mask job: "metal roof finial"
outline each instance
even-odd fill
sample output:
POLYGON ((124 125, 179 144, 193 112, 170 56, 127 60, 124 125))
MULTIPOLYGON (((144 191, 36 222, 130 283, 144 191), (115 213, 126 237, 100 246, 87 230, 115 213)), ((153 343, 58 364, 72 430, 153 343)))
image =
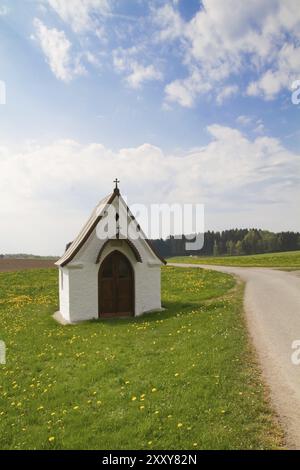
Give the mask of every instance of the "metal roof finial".
POLYGON ((117 191, 119 191, 118 184, 119 182, 120 184, 120 180, 118 180, 117 178, 114 180, 115 186, 114 190, 117 191))

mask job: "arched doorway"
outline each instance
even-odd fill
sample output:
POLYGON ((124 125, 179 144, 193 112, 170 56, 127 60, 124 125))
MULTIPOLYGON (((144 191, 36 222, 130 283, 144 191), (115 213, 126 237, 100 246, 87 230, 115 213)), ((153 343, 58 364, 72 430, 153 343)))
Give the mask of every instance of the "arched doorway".
POLYGON ((118 251, 114 251, 105 258, 101 265, 99 270, 98 283, 99 305, 99 317, 130 316, 134 315, 134 276, 133 269, 127 257, 118 251))

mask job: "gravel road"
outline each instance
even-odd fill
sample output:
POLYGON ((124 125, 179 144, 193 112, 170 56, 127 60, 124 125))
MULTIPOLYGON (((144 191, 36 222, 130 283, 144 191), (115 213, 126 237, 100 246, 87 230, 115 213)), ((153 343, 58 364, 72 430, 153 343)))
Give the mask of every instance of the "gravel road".
POLYGON ((299 272, 287 272, 273 269, 261 268, 250 268, 171 263, 174 266, 211 269, 236 275, 246 282, 245 297, 245 311, 249 331, 256 349, 266 382, 270 389, 272 400, 286 434, 287 447, 293 449, 300 449, 300 365, 293 364, 291 357, 293 353, 299 351, 295 358, 300 360, 300 276, 299 272), (299 341, 297 349, 292 349, 292 345, 295 340, 299 341))

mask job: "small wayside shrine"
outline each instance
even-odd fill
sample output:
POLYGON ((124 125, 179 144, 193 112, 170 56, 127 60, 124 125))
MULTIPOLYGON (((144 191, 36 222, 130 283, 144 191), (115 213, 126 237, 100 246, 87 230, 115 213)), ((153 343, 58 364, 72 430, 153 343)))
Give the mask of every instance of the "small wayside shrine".
POLYGON ((55 263, 59 268, 59 287, 60 309, 55 315, 56 319, 63 323, 73 323, 90 319, 116 317, 138 316, 144 313, 161 309, 161 265, 166 262, 155 252, 154 248, 143 232, 121 195, 118 186, 119 181, 115 180, 115 190, 99 203, 78 235, 67 248, 65 254, 55 263))

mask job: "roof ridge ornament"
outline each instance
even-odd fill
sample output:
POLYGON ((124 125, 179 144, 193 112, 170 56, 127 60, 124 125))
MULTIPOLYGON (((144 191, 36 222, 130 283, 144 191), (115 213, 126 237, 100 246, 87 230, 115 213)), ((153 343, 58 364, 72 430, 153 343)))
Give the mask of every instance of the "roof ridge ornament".
POLYGON ((118 185, 120 183, 120 179, 119 181, 117 177, 113 182, 115 183, 114 193, 119 194, 120 194, 120 191, 118 185))

